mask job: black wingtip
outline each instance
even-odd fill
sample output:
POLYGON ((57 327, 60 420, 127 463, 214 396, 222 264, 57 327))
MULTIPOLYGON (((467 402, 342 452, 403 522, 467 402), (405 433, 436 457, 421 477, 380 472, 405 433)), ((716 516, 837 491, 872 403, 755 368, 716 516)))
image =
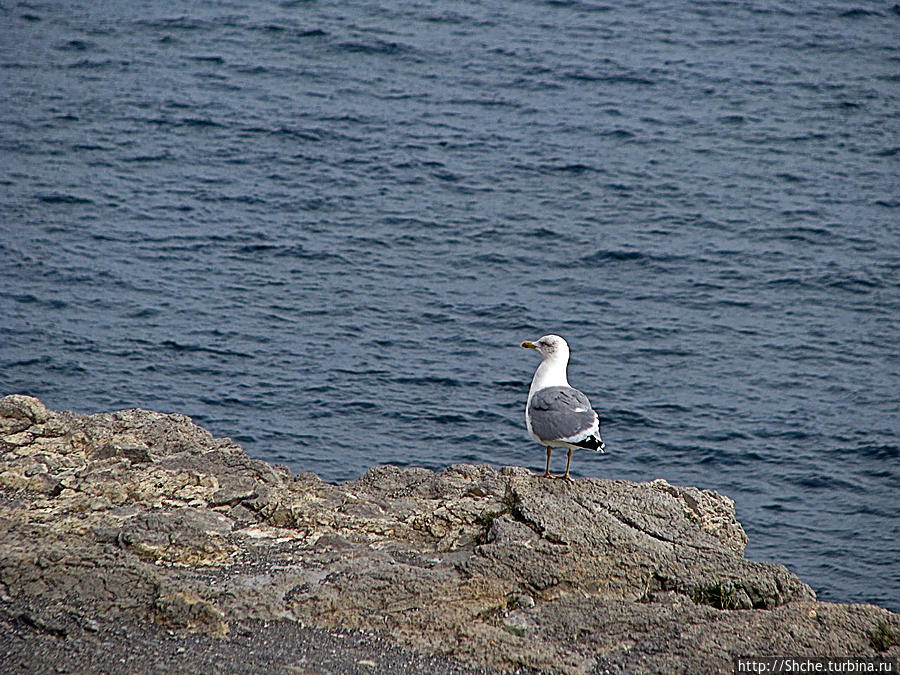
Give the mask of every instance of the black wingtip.
POLYGON ((605 452, 605 444, 600 438, 595 436, 590 437, 585 439, 582 442, 578 443, 578 446, 584 448, 594 450, 602 453, 605 452))

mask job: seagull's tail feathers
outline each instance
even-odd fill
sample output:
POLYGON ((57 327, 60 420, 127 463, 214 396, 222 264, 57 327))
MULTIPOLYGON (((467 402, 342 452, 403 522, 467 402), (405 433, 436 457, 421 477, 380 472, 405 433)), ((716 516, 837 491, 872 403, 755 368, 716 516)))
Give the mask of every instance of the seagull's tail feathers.
POLYGON ((578 447, 594 450, 601 453, 605 452, 605 444, 597 432, 596 434, 592 435, 577 443, 578 447))

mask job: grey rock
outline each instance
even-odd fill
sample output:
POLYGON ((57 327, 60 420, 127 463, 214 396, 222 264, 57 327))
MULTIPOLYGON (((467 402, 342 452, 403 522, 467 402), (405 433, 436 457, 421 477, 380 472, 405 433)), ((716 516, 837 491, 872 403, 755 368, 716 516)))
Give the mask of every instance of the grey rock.
POLYGON ((110 442, 105 444, 97 450, 90 453, 89 459, 96 460, 120 457, 127 459, 130 463, 146 463, 152 460, 148 448, 144 445, 133 443, 116 443, 110 442))
MULTIPOLYGON (((82 645, 128 645, 129 639, 109 626, 132 626, 163 651, 173 649, 159 635, 180 636, 184 669, 204 669, 191 637, 199 634, 238 645, 246 634, 270 624, 286 635, 321 629, 331 636, 351 631, 447 668, 564 672, 730 672, 736 655, 898 656, 900 647, 872 636, 900 634, 900 616, 878 607, 817 602, 812 590, 783 566, 745 559, 746 535, 727 496, 657 480, 644 483, 590 479, 568 482, 538 478, 522 468, 454 465, 441 472, 376 466, 356 481, 335 485, 253 459, 228 439, 217 439, 184 416, 137 410, 88 416, 47 410, 37 399, 15 395, 0 399, 0 579, 7 631, 82 645)), ((245 649, 258 651, 266 636, 261 633, 245 649)), ((381 660, 357 657, 356 671, 381 660)))

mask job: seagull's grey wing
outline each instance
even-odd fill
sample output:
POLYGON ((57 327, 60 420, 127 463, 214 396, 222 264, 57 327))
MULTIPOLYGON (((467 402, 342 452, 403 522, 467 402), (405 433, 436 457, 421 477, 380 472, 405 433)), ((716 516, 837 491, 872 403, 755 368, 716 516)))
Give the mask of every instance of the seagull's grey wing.
POLYGON ((533 433, 543 441, 579 440, 597 429, 598 418, 587 397, 581 392, 570 387, 553 386, 539 390, 533 395, 528 408, 529 419, 533 433))

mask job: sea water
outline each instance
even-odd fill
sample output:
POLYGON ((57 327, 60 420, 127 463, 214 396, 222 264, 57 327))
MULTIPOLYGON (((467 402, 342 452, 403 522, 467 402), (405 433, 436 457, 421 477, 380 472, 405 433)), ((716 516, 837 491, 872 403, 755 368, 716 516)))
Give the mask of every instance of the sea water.
POLYGON ((900 10, 890 2, 661 2, 468 2, 261 1, 88 3, 32 0, 0 6, 0 392, 35 394, 52 408, 94 412, 136 407, 184 413, 258 457, 337 481, 352 480, 379 463, 440 469, 459 462, 543 468, 545 452, 524 433, 524 404, 537 356, 517 345, 550 332, 563 335, 571 346, 570 383, 586 392, 601 416, 608 454, 575 453, 573 475, 692 484, 731 496, 750 538, 747 557, 785 563, 827 600, 873 602, 900 612, 900 134, 900 10))

